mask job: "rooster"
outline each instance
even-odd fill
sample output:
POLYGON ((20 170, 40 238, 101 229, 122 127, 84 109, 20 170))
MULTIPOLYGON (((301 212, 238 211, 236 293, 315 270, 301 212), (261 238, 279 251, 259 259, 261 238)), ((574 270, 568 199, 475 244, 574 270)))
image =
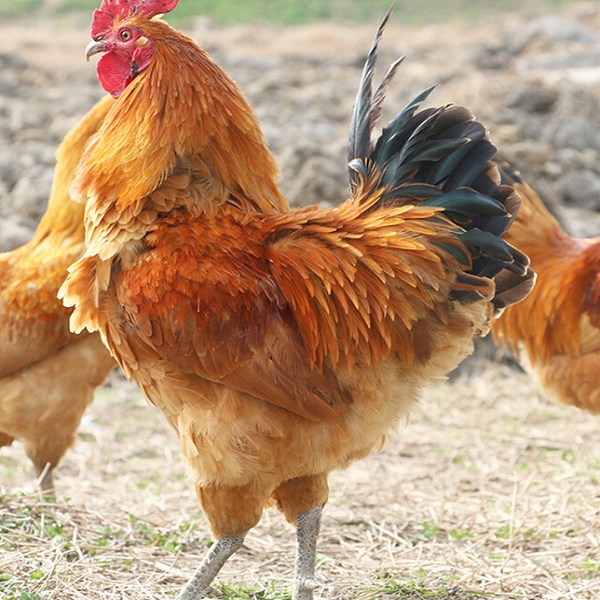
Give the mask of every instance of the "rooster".
POLYGON ((567 234, 548 210, 536 192, 507 164, 502 164, 503 178, 514 186, 522 200, 522 209, 507 238, 527 253, 538 276, 535 288, 529 297, 519 305, 507 309, 504 315, 494 324, 493 333, 511 347, 548 397, 566 404, 573 405, 594 413, 600 413, 600 239, 577 239, 567 234))
POLYGON ((0 446, 10 445, 15 438, 24 441, 26 453, 33 463, 43 491, 53 492, 52 472, 66 451, 75 442, 75 434, 84 411, 91 401, 95 387, 101 384, 115 363, 102 344, 98 335, 75 335, 69 332, 69 311, 57 300, 57 292, 66 275, 67 267, 84 253, 83 207, 71 201, 69 190, 86 143, 96 131, 115 101, 108 97, 96 105, 67 135, 58 150, 55 176, 47 210, 30 242, 10 252, 0 254, 0 446))
POLYGON ((432 89, 415 98, 384 130, 376 143, 371 140, 387 87, 400 61, 394 64, 373 95, 372 80, 378 45, 388 13, 369 53, 351 121, 349 146, 351 197, 335 209, 314 206, 290 211, 277 190, 273 164, 254 114, 235 85, 195 43, 155 16, 173 9, 177 0, 104 1, 93 18, 87 55, 102 54, 96 69, 102 86, 119 99, 82 159, 77 187, 86 207, 86 255, 72 266, 60 294, 73 307, 72 330, 97 330, 125 372, 164 414, 179 436, 183 459, 216 542, 179 596, 180 600, 202 599, 225 561, 242 545, 245 535, 259 520, 265 506, 275 505, 297 529, 294 599, 313 599, 315 552, 322 509, 328 498, 328 473, 368 454, 417 398, 423 386, 446 375, 472 348, 472 336, 487 332, 491 316, 527 294, 534 278, 524 255, 501 240, 520 203, 510 187, 499 185, 498 171, 489 160, 496 153, 483 127, 467 109, 453 106, 417 111, 432 89))

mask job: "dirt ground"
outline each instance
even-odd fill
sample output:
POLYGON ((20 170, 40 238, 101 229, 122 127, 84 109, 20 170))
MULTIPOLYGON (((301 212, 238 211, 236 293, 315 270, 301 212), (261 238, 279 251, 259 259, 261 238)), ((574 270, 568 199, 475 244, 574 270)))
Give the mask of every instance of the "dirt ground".
MULTIPOLYGON (((487 365, 473 376, 429 389, 407 423, 391 436, 383 451, 331 476, 331 498, 324 515, 318 558, 318 597, 331 599, 466 599, 480 598, 593 600, 600 592, 598 448, 597 421, 579 410, 552 405, 541 399, 528 377, 505 367, 487 365)), ((21 591, 54 600, 171 598, 198 564, 210 538, 180 463, 177 441, 158 411, 146 405, 136 389, 114 376, 87 412, 76 447, 66 456, 56 476, 59 501, 53 505, 31 494, 34 487, 29 467, 18 445, 2 452, 0 463, 0 590, 2 599, 21 599, 21 591)), ((227 564, 219 578, 224 598, 288 599, 293 570, 294 532, 275 511, 267 511, 258 527, 249 534, 242 550, 227 564)))
MULTIPOLYGON (((590 600, 600 597, 600 509, 598 420, 578 410, 547 403, 524 373, 481 359, 470 364, 470 374, 430 388, 410 416, 380 452, 331 477, 331 499, 325 511, 318 557, 318 597, 336 600, 517 598, 528 600, 590 600)), ((0 600, 99 600, 172 598, 200 561, 209 544, 207 528, 182 469, 177 442, 159 412, 148 406, 137 390, 115 373, 98 393, 83 422, 77 442, 56 473, 57 502, 39 498, 20 444, 0 451, 0 600)), ((509 15, 488 23, 435 25, 418 31, 402 28, 402 15, 396 15, 382 45, 382 70, 399 54, 409 55, 388 98, 390 113, 433 82, 443 82, 432 101, 466 103, 488 125, 498 146, 546 196, 570 229, 588 235, 600 235, 600 39, 600 14, 595 3, 575 3, 557 15, 509 15)), ((222 27, 200 19, 187 29, 244 88, 259 115, 282 167, 284 190, 295 202, 342 200, 347 185, 344 163, 345 130, 365 53, 374 27, 352 28, 329 24, 290 29, 266 27, 222 27)), ((65 132, 101 95, 92 67, 82 60, 88 24, 72 18, 54 22, 7 22, 0 25, 0 242, 6 250, 27 239, 44 209, 52 173, 53 151, 65 132)), ((227 564, 218 581, 223 598, 290 599, 295 535, 276 512, 268 511, 238 554, 227 564)))

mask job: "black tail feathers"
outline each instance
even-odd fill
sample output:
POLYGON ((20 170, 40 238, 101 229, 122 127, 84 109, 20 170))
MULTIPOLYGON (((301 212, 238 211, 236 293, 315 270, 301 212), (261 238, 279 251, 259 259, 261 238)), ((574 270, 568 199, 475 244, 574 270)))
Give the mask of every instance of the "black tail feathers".
POLYGON ((430 87, 407 104, 383 129, 375 143, 371 136, 379 118, 386 90, 402 60, 395 61, 374 94, 372 90, 373 75, 377 58, 377 49, 390 14, 389 10, 378 30, 365 64, 351 119, 348 143, 351 191, 355 192, 365 177, 377 177, 377 186, 385 190, 379 202, 429 205, 444 208, 444 214, 464 231, 458 234, 471 256, 471 267, 464 276, 493 278, 497 287, 493 305, 499 310, 524 298, 532 288, 535 278, 527 256, 501 239, 515 218, 520 206, 520 199, 511 186, 502 184, 498 169, 494 163, 496 148, 488 138, 486 129, 467 108, 451 105, 436 108, 418 109, 436 87, 430 87))

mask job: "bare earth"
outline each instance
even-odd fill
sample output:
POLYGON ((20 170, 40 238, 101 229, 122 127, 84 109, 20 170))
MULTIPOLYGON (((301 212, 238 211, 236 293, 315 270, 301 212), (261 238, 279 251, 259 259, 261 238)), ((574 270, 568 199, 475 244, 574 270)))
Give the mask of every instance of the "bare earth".
MULTIPOLYGON (((318 597, 338 600, 515 598, 530 600, 590 600, 600 597, 600 508, 598 420, 578 410, 547 403, 524 373, 481 359, 470 364, 472 373, 431 387, 381 452, 331 476, 331 498, 325 512, 318 558, 318 597)), ((59 497, 55 503, 38 497, 21 445, 0 451, 0 600, 99 600, 172 598, 198 564, 209 543, 207 528, 181 466, 177 441, 159 412, 145 403, 138 390, 114 373, 86 415, 76 447, 66 456, 55 477, 59 497)), ((549 198, 573 231, 600 235, 600 40, 600 16, 594 4, 575 4, 556 17, 507 16, 486 24, 432 26, 419 31, 402 28, 398 13, 383 42, 382 69, 399 54, 409 54, 387 103, 391 112, 434 81, 444 81, 432 101, 466 103, 490 128, 497 144, 549 198)), ((374 28, 320 25, 288 30, 253 27, 222 28, 201 19, 188 30, 240 84, 256 108, 282 167, 285 191, 295 202, 340 201, 345 194, 345 129, 361 67, 374 28)), ((54 149, 68 128, 101 96, 92 68, 82 60, 88 24, 71 20, 34 26, 24 22, 0 23, 0 239, 6 249, 28 238, 45 206, 54 149)), ((289 599, 293 565, 294 534, 277 512, 269 511, 219 577, 217 586, 225 598, 289 599)))

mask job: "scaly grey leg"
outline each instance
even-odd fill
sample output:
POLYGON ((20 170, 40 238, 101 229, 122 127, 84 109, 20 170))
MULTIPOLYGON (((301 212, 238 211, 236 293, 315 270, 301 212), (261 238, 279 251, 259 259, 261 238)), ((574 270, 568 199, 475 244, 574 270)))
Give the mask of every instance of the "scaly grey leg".
POLYGON ((177 600, 202 600, 209 591, 211 583, 226 562, 243 544, 244 537, 238 537, 234 538, 224 538, 216 542, 210 549, 197 571, 187 583, 177 598, 177 600))
POLYGON ((316 547, 319 531, 323 506, 319 505, 310 510, 299 515, 297 521, 297 545, 295 569, 295 576, 293 596, 293 600, 313 600, 313 591, 316 586, 314 577, 316 554, 316 547))

